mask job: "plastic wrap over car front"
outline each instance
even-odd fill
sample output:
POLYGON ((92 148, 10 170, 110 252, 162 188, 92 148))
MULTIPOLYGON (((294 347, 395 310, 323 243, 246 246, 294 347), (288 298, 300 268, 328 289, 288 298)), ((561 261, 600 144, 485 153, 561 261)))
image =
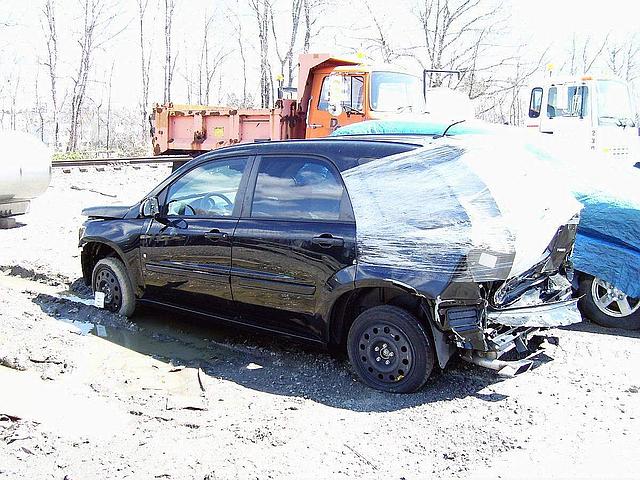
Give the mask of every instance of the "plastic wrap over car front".
POLYGON ((439 140, 428 147, 370 162, 347 171, 343 174, 355 213, 356 223, 359 267, 364 269, 388 267, 398 271, 412 272, 412 285, 417 288, 435 280, 442 282, 483 282, 507 280, 525 272, 540 261, 547 247, 560 228, 579 213, 581 206, 541 160, 519 145, 498 144, 496 137, 490 142, 485 138, 463 140, 439 140))

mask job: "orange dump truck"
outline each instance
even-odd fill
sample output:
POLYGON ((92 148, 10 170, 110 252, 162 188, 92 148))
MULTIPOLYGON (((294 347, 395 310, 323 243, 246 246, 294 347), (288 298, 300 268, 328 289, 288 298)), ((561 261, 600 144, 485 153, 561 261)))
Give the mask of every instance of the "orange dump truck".
POLYGON ((424 111, 423 79, 389 66, 375 67, 352 60, 336 58, 326 54, 306 54, 300 56, 297 95, 297 99, 285 99, 281 88, 274 109, 236 109, 228 107, 217 107, 170 104, 156 107, 152 114, 152 134, 154 155, 185 154, 194 155, 228 145, 245 142, 325 137, 340 126, 362 121, 424 111))

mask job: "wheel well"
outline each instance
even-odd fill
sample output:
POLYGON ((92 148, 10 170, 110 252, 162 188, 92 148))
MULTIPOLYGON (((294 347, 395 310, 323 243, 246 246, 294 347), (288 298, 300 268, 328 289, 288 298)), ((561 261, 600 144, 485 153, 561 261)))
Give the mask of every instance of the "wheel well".
POLYGON ((81 255, 81 260, 83 277, 85 284, 90 285, 91 283, 92 273, 97 262, 104 258, 111 257, 116 257, 122 259, 113 248, 106 244, 98 242, 92 242, 86 244, 83 248, 81 255))
POLYGON ((353 290, 342 295, 334 304, 330 315, 329 334, 329 346, 333 349, 343 351, 346 344, 347 335, 352 324, 359 314, 372 307, 383 305, 392 305, 405 309, 417 317, 425 327, 428 327, 426 323, 428 321, 422 308, 422 299, 400 288, 388 287, 367 287, 353 290))

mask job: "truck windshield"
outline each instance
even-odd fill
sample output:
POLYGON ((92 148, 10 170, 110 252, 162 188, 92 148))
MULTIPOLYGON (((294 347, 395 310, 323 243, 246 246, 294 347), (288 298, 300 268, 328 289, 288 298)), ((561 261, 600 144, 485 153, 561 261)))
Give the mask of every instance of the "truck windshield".
POLYGON ((631 126, 635 125, 635 114, 632 107, 628 88, 626 84, 622 82, 613 80, 601 80, 597 81, 598 97, 598 121, 600 125, 608 125, 631 126))
POLYGON ((422 113, 425 109, 424 96, 422 82, 419 78, 412 75, 394 72, 373 72, 371 79, 371 108, 373 111, 390 112, 399 112, 406 111, 422 113))

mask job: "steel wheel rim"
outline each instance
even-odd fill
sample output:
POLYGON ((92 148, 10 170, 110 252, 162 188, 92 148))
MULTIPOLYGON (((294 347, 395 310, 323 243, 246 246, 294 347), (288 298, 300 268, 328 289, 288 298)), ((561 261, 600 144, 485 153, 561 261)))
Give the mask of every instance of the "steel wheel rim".
POLYGON ((627 295, 608 282, 598 278, 594 278, 591 291, 593 300, 597 308, 603 313, 609 316, 617 318, 624 318, 634 313, 640 309, 640 299, 633 298, 627 295))
POLYGON ((367 376, 375 382, 386 384, 395 384, 407 376, 413 367, 414 361, 413 349, 407 336, 398 328, 386 322, 378 322, 364 329, 359 338, 358 345, 359 363, 367 376))
POLYGON ((94 289, 95 292, 101 292, 105 294, 105 298, 104 305, 106 309, 115 312, 119 311, 122 304, 122 291, 118 280, 114 273, 111 269, 104 267, 99 270, 96 274, 94 289))

